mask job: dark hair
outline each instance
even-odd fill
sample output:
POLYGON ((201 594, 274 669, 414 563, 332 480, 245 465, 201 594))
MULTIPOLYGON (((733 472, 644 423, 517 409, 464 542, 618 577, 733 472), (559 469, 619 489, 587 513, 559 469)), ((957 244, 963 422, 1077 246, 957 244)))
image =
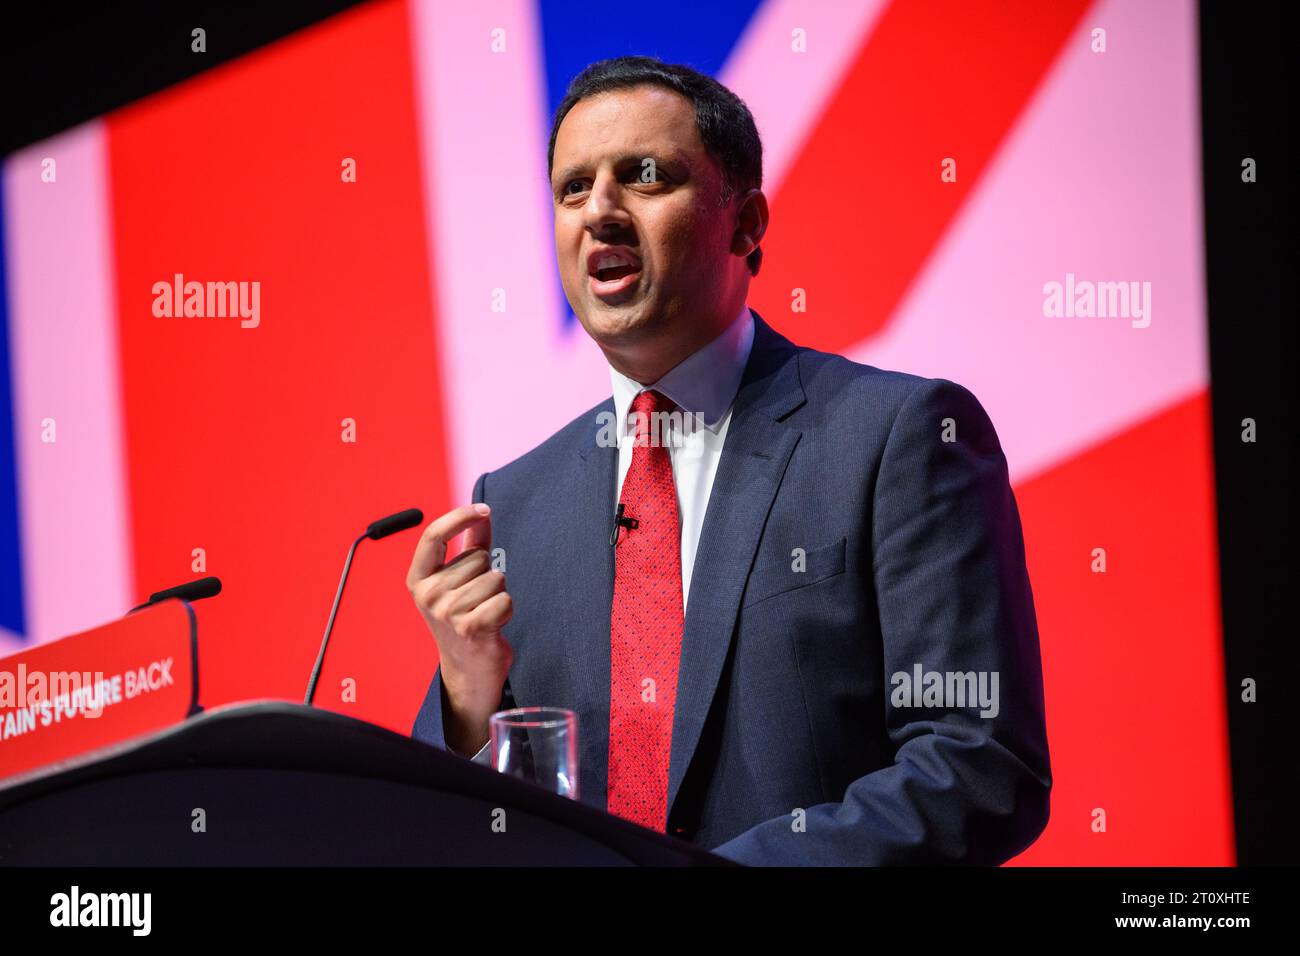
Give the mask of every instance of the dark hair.
MULTIPOLYGON (((554 149, 559 127, 569 111, 581 100, 601 93, 643 85, 657 85, 674 91, 693 102, 697 127, 706 150, 722 167, 724 183, 720 204, 727 205, 737 192, 762 187, 762 144, 750 111, 741 99, 712 77, 684 65, 669 64, 650 56, 624 56, 595 62, 574 78, 555 114, 548 143, 548 178, 553 171, 554 149)), ((746 257, 751 275, 757 275, 763 251, 758 246, 746 257)))

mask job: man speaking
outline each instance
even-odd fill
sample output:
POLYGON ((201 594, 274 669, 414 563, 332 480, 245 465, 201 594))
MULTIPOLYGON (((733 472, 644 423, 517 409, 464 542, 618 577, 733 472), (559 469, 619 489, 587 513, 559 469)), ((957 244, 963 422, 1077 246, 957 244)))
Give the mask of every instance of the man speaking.
POLYGON ((482 752, 492 712, 514 706, 565 706, 578 714, 582 801, 747 864, 1001 863, 1031 844, 1047 823, 1051 787, 1037 630, 1018 513, 996 431, 973 394, 952 382, 875 369, 792 344, 745 304, 768 221, 759 135, 744 102, 707 75, 644 56, 595 63, 574 80, 555 116, 549 150, 556 253, 566 299, 609 363, 613 394, 518 460, 478 478, 472 501, 430 523, 416 548, 406 583, 437 644, 440 663, 412 730, 415 737, 467 756, 482 752), (463 532, 466 549, 447 562, 447 544, 463 532), (505 555, 510 580, 490 567, 496 548, 505 555))

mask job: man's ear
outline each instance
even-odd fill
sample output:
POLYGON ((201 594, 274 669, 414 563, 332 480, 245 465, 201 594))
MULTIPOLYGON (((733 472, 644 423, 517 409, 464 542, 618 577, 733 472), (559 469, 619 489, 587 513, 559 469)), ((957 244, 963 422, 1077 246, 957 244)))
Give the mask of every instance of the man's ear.
POLYGON ((742 257, 748 256, 761 242, 767 228, 769 215, 766 197, 759 188, 751 188, 740 197, 736 213, 737 223, 732 242, 732 252, 742 257))

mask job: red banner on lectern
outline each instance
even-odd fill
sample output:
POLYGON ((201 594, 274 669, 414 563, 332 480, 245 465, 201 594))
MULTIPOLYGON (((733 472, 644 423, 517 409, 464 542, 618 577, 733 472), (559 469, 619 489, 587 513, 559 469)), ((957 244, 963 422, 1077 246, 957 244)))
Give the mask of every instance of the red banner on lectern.
POLYGON ((194 614, 187 603, 171 599, 111 623, 0 659, 0 779, 50 764, 179 722, 197 709, 197 664, 194 614))

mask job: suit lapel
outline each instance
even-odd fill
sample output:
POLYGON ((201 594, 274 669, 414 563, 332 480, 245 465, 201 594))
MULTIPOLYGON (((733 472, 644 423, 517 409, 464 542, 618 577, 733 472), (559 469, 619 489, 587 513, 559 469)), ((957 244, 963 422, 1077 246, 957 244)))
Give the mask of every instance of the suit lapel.
POLYGON ((570 587, 552 599, 578 604, 572 615, 557 613, 554 619, 582 622, 579 626, 565 628, 559 637, 572 668, 572 694, 553 695, 547 699, 580 701, 586 704, 580 714, 581 801, 602 808, 606 807, 611 666, 610 627, 614 577, 614 551, 608 543, 613 522, 618 448, 598 442, 602 411, 615 416, 612 399, 596 410, 591 432, 580 447, 571 486, 558 491, 557 499, 571 501, 574 506, 567 520, 573 530, 572 547, 557 550, 555 558, 568 564, 570 587))
MULTIPOLYGON (((699 740, 733 637, 742 593, 754 559, 765 522, 800 433, 780 421, 805 401, 798 369, 797 348, 773 330, 754 312, 755 336, 750 358, 739 389, 709 499, 693 572, 682 644, 672 738, 668 799, 670 813, 699 740)), ((605 688, 609 677, 609 649, 607 640, 603 652, 605 688)))

